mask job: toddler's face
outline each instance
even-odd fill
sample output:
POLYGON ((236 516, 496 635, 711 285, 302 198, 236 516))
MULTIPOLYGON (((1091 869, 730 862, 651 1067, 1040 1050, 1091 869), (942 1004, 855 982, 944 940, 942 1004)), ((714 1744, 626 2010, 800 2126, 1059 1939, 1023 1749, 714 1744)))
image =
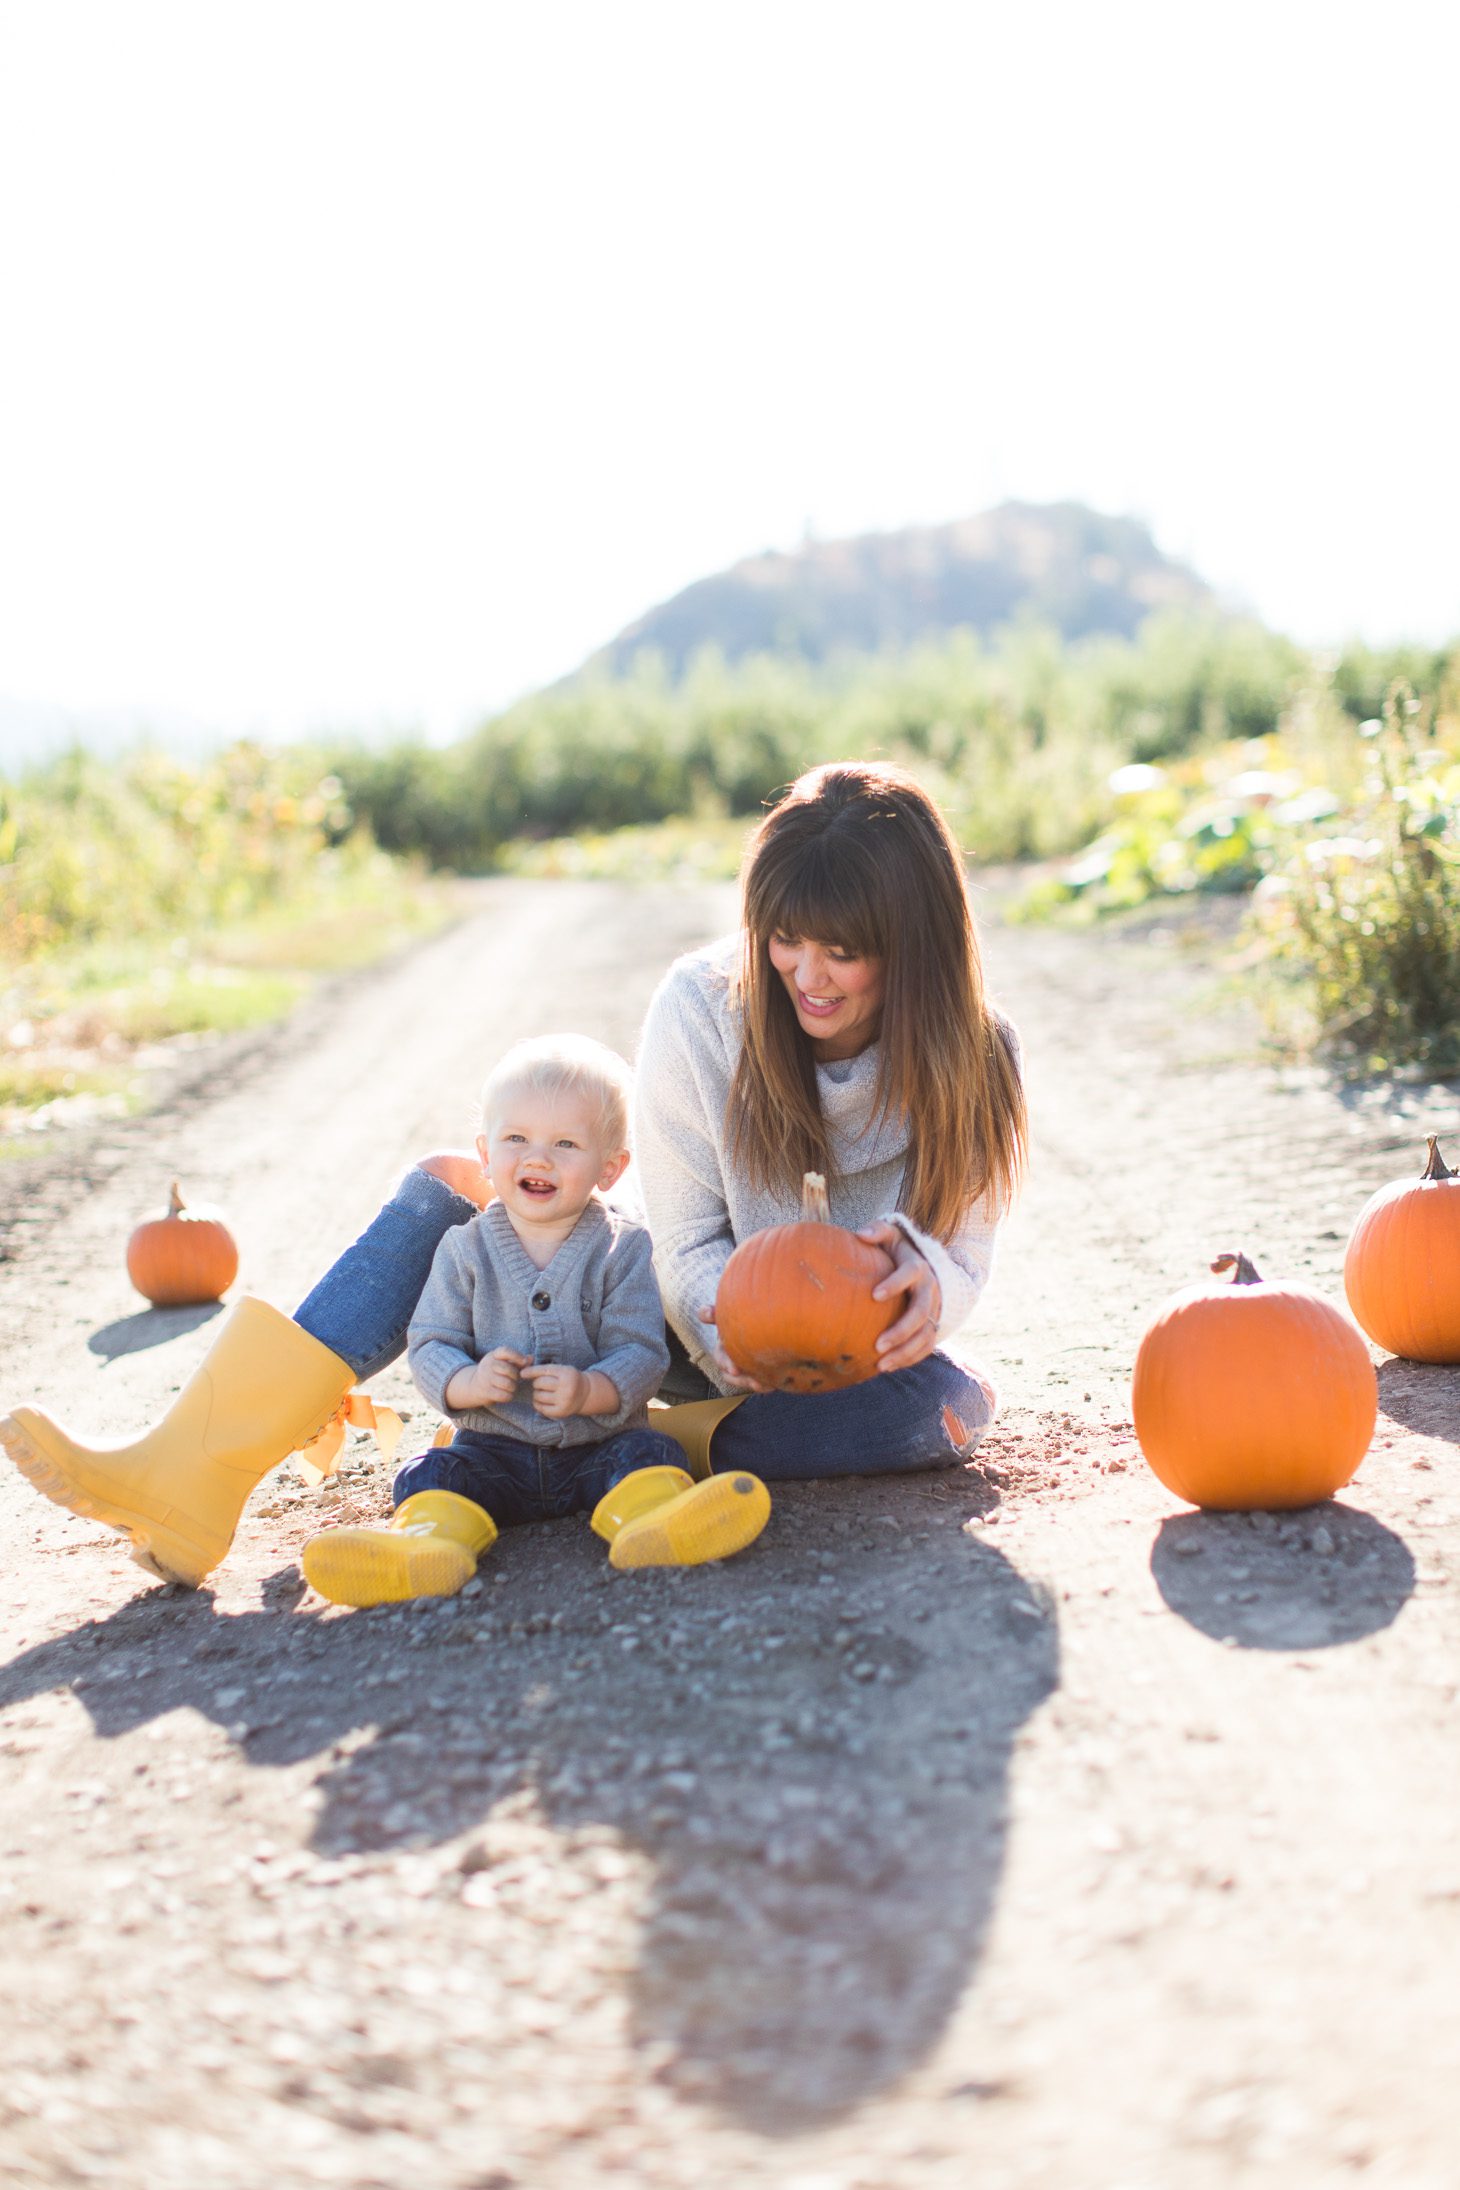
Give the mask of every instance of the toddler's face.
POLYGON ((580 1215, 595 1189, 605 1191, 614 1184, 628 1163, 628 1152, 608 1148, 595 1109, 573 1093, 551 1096, 533 1088, 501 1088, 477 1145, 481 1161, 511 1220, 528 1226, 559 1227, 580 1215))

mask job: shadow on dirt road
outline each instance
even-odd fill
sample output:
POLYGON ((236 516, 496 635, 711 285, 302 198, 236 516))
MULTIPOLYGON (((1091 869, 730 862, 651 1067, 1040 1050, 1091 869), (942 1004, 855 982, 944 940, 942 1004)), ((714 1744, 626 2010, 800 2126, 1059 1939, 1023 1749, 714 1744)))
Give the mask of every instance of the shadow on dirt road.
POLYGON ((87 1341, 87 1350, 109 1362, 130 1354, 143 1352, 168 1343, 223 1314, 223 1302, 215 1301, 210 1303, 179 1307, 145 1309, 115 1320, 95 1330, 87 1341))
MULTIPOLYGON (((1019 1727, 1058 1682, 1058 1637, 1052 1614, 1005 1558, 955 1525, 976 1500, 970 1489, 932 1519, 874 1480, 837 1493, 859 1539, 839 1573, 808 1559, 747 1555, 735 1568, 611 1579, 578 1531, 527 1530, 554 1569, 556 1611, 519 1616, 485 1571, 475 1597, 350 1615, 291 1609, 293 1569, 271 1576, 264 1611, 225 1617, 210 1598, 152 1593, 23 1655, 0 1675, 0 1707, 64 1686, 84 1703, 104 1740, 186 1707, 225 1729, 248 1764, 260 1770, 320 1759, 312 1848, 325 1860, 437 1845, 468 1833, 524 1788, 553 1827, 606 1826, 653 1860, 629 2002, 637 2036, 670 2051, 664 2080, 772 2135, 831 2121, 893 2082, 935 2045, 979 1957, 1002 1871, 1010 1750, 1019 1727), (879 1565, 880 1618, 849 1583, 865 1546, 879 1565)), ((470 1848, 455 1858, 468 1877, 488 1860, 470 1848)), ((494 1556, 507 1579, 514 1546, 510 1535, 494 1556)))
POLYGON ((1392 1624, 1415 1590, 1415 1560, 1401 1537, 1369 1514, 1332 1500, 1288 1515, 1192 1512, 1171 1516, 1162 1523, 1152 1549, 1150 1570, 1168 1606, 1202 1633, 1246 1648, 1285 1651, 1322 1648, 1357 1640, 1392 1624))
POLYGON ((1393 1357, 1381 1362, 1378 1371, 1381 1412, 1385 1417, 1419 1434, 1439 1438, 1453 1446, 1460 1442, 1456 1427, 1460 1424, 1460 1367, 1415 1362, 1393 1357))

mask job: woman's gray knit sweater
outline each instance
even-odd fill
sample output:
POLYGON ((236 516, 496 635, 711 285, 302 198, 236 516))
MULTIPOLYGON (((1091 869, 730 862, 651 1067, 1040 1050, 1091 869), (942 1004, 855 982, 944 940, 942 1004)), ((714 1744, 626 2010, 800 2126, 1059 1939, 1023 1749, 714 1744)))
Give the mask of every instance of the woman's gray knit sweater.
MULTIPOLYGON (((731 1169, 726 1152, 726 1118, 730 1087, 742 1040, 731 982, 741 944, 738 934, 674 962, 650 1004, 641 1039, 636 1071, 635 1164, 665 1311, 690 1357, 717 1389, 723 1389, 710 1350, 715 1334, 699 1320, 699 1309, 713 1305, 721 1273, 734 1247, 760 1229, 800 1218, 799 1193, 759 1189, 731 1169)), ((853 1230, 887 1217, 897 1223, 930 1263, 942 1292, 939 1338, 956 1331, 969 1316, 991 1270, 997 1216, 987 1204, 974 1205, 954 1238, 945 1244, 923 1234, 898 1209, 907 1145, 906 1119, 873 1115, 880 1057, 876 1045, 850 1060, 818 1067, 817 1080, 832 1153, 828 1189, 833 1220, 853 1230)))

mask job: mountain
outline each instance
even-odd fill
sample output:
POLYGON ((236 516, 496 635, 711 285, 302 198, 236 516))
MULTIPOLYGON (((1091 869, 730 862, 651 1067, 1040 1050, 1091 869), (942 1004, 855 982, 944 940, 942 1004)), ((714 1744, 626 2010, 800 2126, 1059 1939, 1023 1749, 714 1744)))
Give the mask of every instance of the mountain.
POLYGON ((1130 517, 1105 515, 1074 502, 1040 505, 1012 501, 963 521, 824 542, 810 541, 793 553, 763 552, 692 584, 624 629, 593 661, 618 672, 644 649, 657 650, 677 677, 698 649, 712 644, 731 660, 755 653, 780 653, 818 660, 840 651, 893 647, 963 626, 985 634, 1024 616, 1052 625, 1068 639, 1101 632, 1129 638, 1153 609, 1216 607, 1215 595, 1194 573, 1162 554, 1145 525, 1130 517))

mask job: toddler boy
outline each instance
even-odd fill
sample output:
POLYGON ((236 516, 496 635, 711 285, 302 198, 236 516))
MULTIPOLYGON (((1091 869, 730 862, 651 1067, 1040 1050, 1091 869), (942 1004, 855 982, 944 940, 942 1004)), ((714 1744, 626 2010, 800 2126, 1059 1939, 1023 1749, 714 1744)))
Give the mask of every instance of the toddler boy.
POLYGON ((701 1563, 741 1549, 761 1532, 770 1500, 760 1480, 742 1472, 692 1483, 674 1440, 649 1428, 647 1405, 669 1363, 647 1229, 604 1199, 628 1166, 629 1067, 613 1051, 583 1037, 558 1036, 518 1043, 506 1053, 483 1087, 478 1152, 494 1193, 486 1208, 443 1238, 409 1329, 409 1362, 418 1388, 456 1426, 453 1440, 403 1465, 393 1482, 394 1516, 385 1529, 331 1529, 309 1539, 302 1558, 307 1580, 328 1599, 353 1605, 455 1593, 502 1527, 589 1511, 616 1567, 701 1563))

